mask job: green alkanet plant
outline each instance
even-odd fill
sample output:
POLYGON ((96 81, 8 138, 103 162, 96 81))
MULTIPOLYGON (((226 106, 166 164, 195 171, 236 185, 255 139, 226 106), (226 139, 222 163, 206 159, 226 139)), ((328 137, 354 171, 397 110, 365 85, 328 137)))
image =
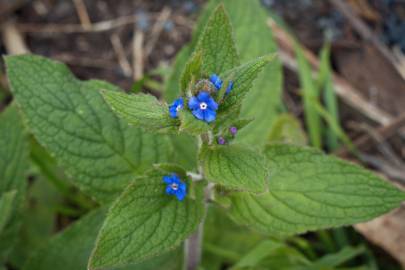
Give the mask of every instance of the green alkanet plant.
MULTIPOLYGON (((264 147, 238 143, 236 139, 241 132, 249 132, 251 121, 240 116, 242 104, 259 73, 274 59, 274 55, 264 55, 241 65, 229 20, 222 4, 211 15, 180 78, 178 96, 170 105, 148 94, 127 94, 111 84, 97 80, 81 81, 75 78, 65 65, 34 55, 10 56, 5 58, 10 83, 17 103, 31 132, 42 146, 46 148, 71 175, 73 183, 100 204, 109 208, 107 213, 92 214, 99 220, 105 215, 103 225, 93 227, 99 231, 88 265, 89 270, 108 269, 134 264, 176 252, 185 241, 185 257, 189 269, 196 269, 200 250, 198 234, 204 222, 207 205, 212 204, 222 207, 235 222, 267 234, 281 237, 324 228, 346 225, 369 220, 397 207, 405 198, 403 193, 365 169, 310 148, 283 144, 271 144, 264 147), (191 135, 198 139, 198 163, 192 171, 184 169, 177 158, 188 145, 181 140, 174 144, 173 136, 191 135)), ((14 193, 6 193, 0 200, 13 201, 14 193)))

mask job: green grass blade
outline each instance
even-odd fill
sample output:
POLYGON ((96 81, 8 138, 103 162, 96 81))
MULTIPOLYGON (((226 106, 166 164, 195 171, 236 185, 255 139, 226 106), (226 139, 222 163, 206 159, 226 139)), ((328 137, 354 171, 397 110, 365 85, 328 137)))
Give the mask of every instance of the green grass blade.
POLYGON ((322 127, 321 118, 313 104, 312 100, 318 100, 319 96, 319 92, 314 81, 312 77, 312 71, 310 66, 304 55, 304 53, 301 47, 296 40, 294 43, 294 49, 297 57, 299 78, 302 91, 304 105, 305 119, 306 126, 308 130, 311 145, 317 148, 322 148, 322 127))
MULTIPOLYGON (((320 59, 319 81, 321 89, 323 89, 322 94, 326 109, 329 113, 336 121, 339 125, 339 116, 337 99, 335 93, 332 80, 332 76, 330 60, 330 44, 326 44, 323 48, 320 55, 320 59)), ((337 134, 333 130, 330 126, 326 130, 326 135, 328 150, 333 151, 339 147, 338 138, 337 134)))

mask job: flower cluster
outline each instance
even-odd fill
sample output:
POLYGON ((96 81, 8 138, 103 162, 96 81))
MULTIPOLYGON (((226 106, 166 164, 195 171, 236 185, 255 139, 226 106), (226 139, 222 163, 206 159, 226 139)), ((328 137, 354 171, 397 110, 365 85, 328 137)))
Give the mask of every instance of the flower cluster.
POLYGON ((166 194, 174 196, 180 201, 182 201, 185 197, 187 193, 187 188, 186 183, 182 182, 179 177, 175 174, 170 174, 172 175, 163 176, 163 182, 168 185, 166 185, 166 191, 165 189, 166 194))
MULTIPOLYGON (((200 92, 195 96, 190 97, 188 101, 188 107, 196 119, 209 123, 213 122, 216 118, 218 108, 218 104, 207 90, 200 90, 200 92)), ((183 98, 177 98, 169 107, 169 113, 172 118, 178 118, 178 112, 184 108, 184 102, 183 98)), ((212 74, 209 79, 208 83, 212 84, 213 88, 218 91, 222 88, 223 82, 220 77, 216 74, 212 74)), ((228 95, 233 88, 233 82, 229 81, 226 91, 228 95)))

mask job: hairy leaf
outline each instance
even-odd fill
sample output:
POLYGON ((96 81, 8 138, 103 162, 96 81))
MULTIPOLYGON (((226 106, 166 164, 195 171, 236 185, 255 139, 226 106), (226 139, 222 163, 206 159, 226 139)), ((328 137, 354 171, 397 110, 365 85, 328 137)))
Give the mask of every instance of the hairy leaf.
POLYGON ((288 235, 325 228, 352 224, 369 220, 399 206, 400 202, 405 200, 405 194, 370 172, 360 167, 336 158, 325 155, 314 149, 296 146, 280 145, 273 145, 266 148, 266 156, 270 159, 269 192, 257 196, 247 193, 239 192, 231 195, 232 205, 229 213, 233 219, 238 222, 264 232, 277 235, 288 235))
POLYGON ((194 82, 201 77, 202 59, 202 54, 199 52, 195 52, 192 56, 187 63, 181 76, 180 81, 180 90, 184 92, 186 92, 189 88, 189 84, 194 82))
POLYGON ((260 193, 265 191, 267 186, 267 170, 264 156, 249 149, 234 145, 227 145, 225 146, 209 146, 202 148, 199 159, 203 167, 204 175, 208 180, 226 187, 260 193))
POLYGON ((179 133, 181 134, 171 136, 171 141, 175 150, 172 156, 170 161, 178 163, 191 172, 197 168, 197 154, 198 150, 197 143, 197 138, 193 136, 183 133, 179 133))
POLYGON ((225 11, 224 6, 220 5, 215 10, 209 19, 195 49, 196 52, 200 52, 202 56, 202 71, 209 75, 213 73, 220 74, 238 65, 239 63, 238 54, 235 45, 231 25, 228 16, 225 11))
POLYGON ((114 91, 119 89, 107 83, 100 81, 79 81, 71 73, 65 65, 39 56, 29 55, 5 57, 6 61, 11 88, 35 137, 57 160, 68 172, 73 178, 74 183, 87 193, 100 201, 109 201, 128 184, 135 174, 141 173, 152 164, 168 160, 171 152, 170 142, 167 137, 143 132, 141 129, 129 126, 125 121, 118 119, 105 102, 98 90, 102 89, 114 91))
POLYGON ((104 98, 114 111, 121 117, 134 126, 138 126, 146 130, 155 131, 169 129, 175 127, 177 122, 169 116, 168 106, 159 102, 154 96, 145 94, 128 95, 124 93, 108 91, 103 91, 102 93, 104 98))
POLYGON ((197 227, 204 215, 204 206, 201 196, 194 200, 187 196, 184 201, 178 201, 174 196, 170 196, 165 193, 165 185, 162 180, 163 174, 154 170, 142 178, 136 179, 113 204, 101 229, 89 263, 89 269, 103 269, 135 263, 167 251, 181 244, 197 227))
POLYGON ((225 78, 234 82, 233 88, 229 95, 225 96, 224 103, 220 108, 221 111, 229 109, 230 107, 234 107, 242 103, 243 99, 252 87, 254 81, 260 72, 265 66, 265 65, 271 61, 274 57, 273 55, 266 55, 250 61, 247 63, 227 71, 223 76, 225 78))
POLYGON ((191 112, 184 110, 179 113, 179 116, 181 123, 179 131, 187 133, 191 135, 199 135, 203 133, 205 133, 211 130, 211 129, 210 125, 203 121, 197 119, 193 116, 191 112))
MULTIPOLYGON (((105 209, 99 209, 93 211, 82 218, 60 233, 55 236, 45 245, 33 254, 29 260, 25 265, 24 269, 29 270, 52 270, 56 269, 61 270, 82 270, 86 269, 90 254, 96 240, 97 234, 101 226, 106 214, 105 209)), ((119 268, 119 270, 155 270, 162 269, 179 270, 181 267, 181 251, 177 249, 152 260, 146 261, 140 264, 119 268)), ((113 268, 117 270, 118 268, 113 268)))

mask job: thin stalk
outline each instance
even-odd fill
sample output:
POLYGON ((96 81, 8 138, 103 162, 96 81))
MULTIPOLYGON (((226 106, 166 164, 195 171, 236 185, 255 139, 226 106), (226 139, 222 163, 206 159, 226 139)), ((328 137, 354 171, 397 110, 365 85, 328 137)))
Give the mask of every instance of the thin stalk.
POLYGON ((196 232, 189 237, 185 242, 185 269, 188 270, 196 270, 200 264, 201 258, 202 236, 203 236, 204 222, 202 222, 199 226, 196 232))

